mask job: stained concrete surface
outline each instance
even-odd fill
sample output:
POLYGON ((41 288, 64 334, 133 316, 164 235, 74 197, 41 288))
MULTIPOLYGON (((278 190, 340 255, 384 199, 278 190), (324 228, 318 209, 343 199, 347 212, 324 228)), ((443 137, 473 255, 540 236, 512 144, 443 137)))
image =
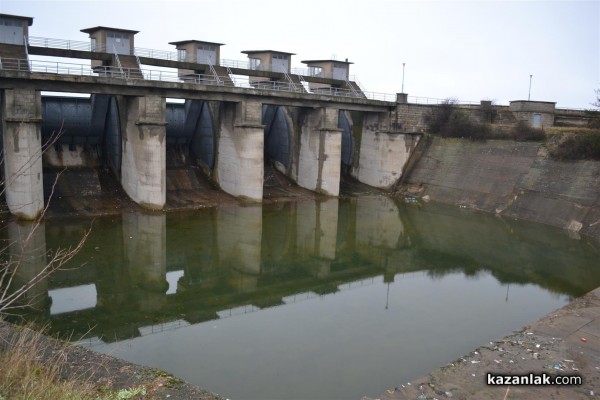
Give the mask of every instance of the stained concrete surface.
MULTIPOLYGON (((501 339, 492 341, 476 349, 451 363, 409 383, 403 382, 392 388, 386 390, 377 399, 404 399, 419 400, 452 398, 457 399, 498 399, 505 400, 528 399, 581 399, 600 398, 600 287, 573 301, 567 305, 518 331, 501 339), (487 372, 502 375, 525 374, 578 375, 583 378, 583 385, 565 386, 554 385, 550 386, 487 386, 487 372)), ((363 400, 371 399, 364 396, 363 400)))

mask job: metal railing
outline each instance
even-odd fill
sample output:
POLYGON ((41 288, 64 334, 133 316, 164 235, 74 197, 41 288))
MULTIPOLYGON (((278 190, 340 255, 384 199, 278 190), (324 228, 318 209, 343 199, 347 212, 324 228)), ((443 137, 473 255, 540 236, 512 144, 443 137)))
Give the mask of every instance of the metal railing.
POLYGON ((311 76, 310 73, 309 69, 305 68, 291 68, 291 73, 295 75, 304 76, 311 76))
MULTIPOLYGON (((424 97, 414 96, 408 96, 407 102, 413 104, 430 104, 432 105, 437 104, 441 104, 449 100, 448 98, 443 99, 437 98, 424 97)), ((456 102, 457 105, 480 105, 480 102, 470 101, 465 101, 454 98, 452 100, 456 102)))
POLYGON ((91 42, 87 42, 70 40, 60 39, 29 36, 28 41, 29 46, 70 50, 86 51, 105 52, 106 49, 101 46, 97 46, 92 49, 91 42))
POLYGON ((234 86, 236 86, 236 79, 230 67, 225 67, 228 75, 231 81, 233 82, 234 86))
POLYGON ((123 74, 123 70, 122 65, 119 58, 118 54, 115 47, 113 45, 114 53, 114 54, 116 62, 118 68, 121 73, 122 74, 123 74))
POLYGON ((27 41, 27 36, 24 36, 24 45, 26 58, 29 59, 29 53, 27 41))
POLYGON ((134 50, 134 54, 139 57, 143 57, 150 58, 166 60, 171 61, 189 61, 187 56, 185 60, 179 60, 177 52, 172 52, 160 50, 141 48, 136 47, 134 50))
POLYGON ((358 92, 357 91, 349 80, 347 80, 345 81, 350 90, 357 96, 358 96, 358 92))
MULTIPOLYGON (((124 68, 116 66, 100 66, 92 68, 89 64, 80 64, 38 60, 10 59, 2 58, 1 69, 7 71, 17 71, 37 73, 48 73, 64 75, 92 76, 118 78, 136 80, 142 79, 152 81, 158 81, 182 83, 194 83, 206 85, 225 86, 286 92, 295 92, 304 91, 304 87, 300 88, 298 84, 288 82, 266 81, 251 83, 248 77, 241 79, 236 78, 234 83, 214 74, 193 74, 181 76, 175 71, 168 71, 145 69, 140 70, 136 68, 124 68)), ((367 92, 357 94, 351 90, 338 88, 320 88, 308 92, 307 94, 327 95, 339 97, 353 98, 357 97, 380 101, 395 102, 396 94, 375 93, 367 92)))
MULTIPOLYGON (((26 44, 32 46, 57 49, 74 50, 96 52, 112 52, 112 50, 108 51, 104 45, 96 45, 92 47, 91 42, 30 36, 26 40, 26 44)), ((180 59, 177 52, 136 47, 128 54, 140 57, 159 59, 171 61, 179 61, 197 63, 197 60, 187 54, 185 59, 180 59)), ((252 68, 249 60, 238 60, 222 59, 216 64, 225 67, 263 71, 273 71, 272 66, 268 64, 259 64, 257 68, 252 68)), ((332 74, 327 74, 323 71, 316 73, 312 72, 310 68, 291 68, 291 74, 295 75, 310 76, 326 78, 332 78, 332 74)), ((356 77, 351 76, 350 81, 357 81, 356 77)))
POLYGON ((222 85, 223 84, 223 80, 220 78, 215 69, 213 65, 211 64, 209 64, 210 70, 216 81, 218 85, 222 85))
POLYGON ((235 60, 221 59, 219 65, 225 67, 241 69, 250 69, 250 65, 249 61, 245 60, 235 60))

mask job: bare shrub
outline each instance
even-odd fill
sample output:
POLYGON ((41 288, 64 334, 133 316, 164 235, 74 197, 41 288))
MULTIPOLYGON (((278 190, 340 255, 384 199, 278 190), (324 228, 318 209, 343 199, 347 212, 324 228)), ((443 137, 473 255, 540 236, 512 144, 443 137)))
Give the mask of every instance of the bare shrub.
POLYGON ((600 160, 600 131, 592 131, 594 132, 582 133, 567 133, 557 136, 554 140, 549 149, 549 153, 552 158, 560 160, 600 160))
POLYGON ((425 121, 428 127, 429 133, 437 134, 441 132, 443 127, 447 124, 451 116, 456 109, 456 105, 457 101, 454 99, 446 99, 440 104, 431 109, 425 116, 425 121))
POLYGON ((511 131, 511 135, 514 140, 521 141, 544 141, 546 138, 545 132, 539 128, 535 128, 531 126, 526 122, 521 120, 516 125, 511 131))
POLYGON ((484 140, 491 136, 492 130, 489 124, 483 124, 472 120, 467 113, 457 107, 455 99, 447 99, 441 104, 433 108, 425 117, 429 132, 435 134, 445 137, 468 138, 474 140, 484 140))

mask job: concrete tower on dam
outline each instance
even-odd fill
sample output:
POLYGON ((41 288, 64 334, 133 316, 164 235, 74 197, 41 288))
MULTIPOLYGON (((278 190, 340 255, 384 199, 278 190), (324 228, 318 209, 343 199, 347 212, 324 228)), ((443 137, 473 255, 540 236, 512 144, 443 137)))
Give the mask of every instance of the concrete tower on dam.
MULTIPOLYGON (((202 192, 203 180, 234 196, 256 202, 263 200, 266 170, 274 171, 300 187, 330 196, 339 196, 341 178, 346 175, 375 188, 391 188, 397 183, 425 128, 425 116, 436 104, 410 103, 406 94, 383 95, 365 92, 350 74, 351 62, 325 59, 305 60, 306 69, 292 68, 292 53, 278 50, 246 50, 247 60, 225 60, 220 57, 221 43, 193 39, 170 42, 175 51, 136 48, 134 40, 139 31, 104 26, 82 29, 89 37, 88 42, 28 36, 34 18, 0 14, 0 78, 5 197, 9 210, 20 218, 32 219, 41 213, 52 189, 53 171, 66 167, 80 171, 74 181, 86 186, 72 191, 74 196, 103 192, 107 175, 136 203, 150 209, 164 209, 169 191, 179 188, 202 192), (52 56, 69 62, 49 61, 35 56, 52 56), (59 92, 87 96, 55 95, 59 92)), ((511 123, 524 119, 536 127, 578 119, 572 112, 558 110, 549 102, 515 101, 509 106, 493 106, 499 117, 511 123)), ((483 111, 492 105, 459 105, 476 118, 483 118, 483 111)))

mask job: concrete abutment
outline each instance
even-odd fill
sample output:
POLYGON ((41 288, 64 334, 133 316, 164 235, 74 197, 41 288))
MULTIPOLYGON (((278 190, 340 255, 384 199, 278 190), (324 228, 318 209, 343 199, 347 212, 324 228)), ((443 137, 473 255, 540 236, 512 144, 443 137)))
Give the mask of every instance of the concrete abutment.
POLYGON ((393 132, 389 128, 389 115, 382 113, 364 113, 358 163, 356 167, 352 169, 351 174, 359 181, 374 187, 385 189, 392 187, 401 177, 404 166, 408 160, 420 137, 415 135, 393 132))

